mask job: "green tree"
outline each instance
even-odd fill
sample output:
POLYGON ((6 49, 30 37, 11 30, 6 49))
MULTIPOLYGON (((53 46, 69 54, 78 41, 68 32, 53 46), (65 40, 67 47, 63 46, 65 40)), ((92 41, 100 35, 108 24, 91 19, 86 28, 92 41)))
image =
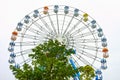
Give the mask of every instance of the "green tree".
POLYGON ((32 60, 31 65, 27 63, 25 63, 20 69, 19 67, 17 68, 12 65, 10 65, 10 68, 13 72, 15 76, 18 80, 69 80, 69 78, 73 76, 77 71, 78 73, 77 68, 75 71, 72 67, 68 60, 68 56, 71 56, 69 55, 74 54, 74 50, 72 49, 66 49, 66 46, 62 44, 56 40, 49 40, 49 41, 44 43, 37 46, 33 49, 32 48, 33 53, 31 54, 29 54, 29 56, 32 60))
POLYGON ((95 78, 95 73, 93 68, 91 66, 87 65, 86 66, 82 66, 77 70, 79 70, 81 75, 80 76, 80 80, 93 80, 94 76, 95 78))

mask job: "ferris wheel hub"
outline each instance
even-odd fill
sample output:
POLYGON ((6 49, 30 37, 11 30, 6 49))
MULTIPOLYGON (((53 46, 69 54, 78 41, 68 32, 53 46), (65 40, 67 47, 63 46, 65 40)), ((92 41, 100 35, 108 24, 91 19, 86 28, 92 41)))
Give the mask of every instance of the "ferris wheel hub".
POLYGON ((61 43, 67 45, 67 41, 68 41, 66 36, 64 36, 60 34, 58 34, 55 39, 59 41, 61 43))

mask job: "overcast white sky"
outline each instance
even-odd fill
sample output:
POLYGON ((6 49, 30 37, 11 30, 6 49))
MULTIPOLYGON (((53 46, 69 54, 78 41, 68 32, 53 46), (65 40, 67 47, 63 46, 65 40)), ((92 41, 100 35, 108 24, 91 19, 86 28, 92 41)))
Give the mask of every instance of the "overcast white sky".
POLYGON ((15 29, 16 25, 25 15, 29 13, 35 9, 42 7, 46 5, 56 5, 54 4, 61 5, 66 5, 78 8, 83 11, 86 12, 95 19, 98 23, 103 29, 106 37, 107 37, 108 41, 108 45, 110 57, 107 59, 108 63, 108 68, 107 70, 103 72, 104 80, 120 80, 120 75, 119 77, 120 69, 120 35, 120 1, 118 0, 0 0, 0 80, 16 80, 9 69, 9 62, 8 64, 9 53, 7 50, 9 41, 10 41, 11 32, 15 29))

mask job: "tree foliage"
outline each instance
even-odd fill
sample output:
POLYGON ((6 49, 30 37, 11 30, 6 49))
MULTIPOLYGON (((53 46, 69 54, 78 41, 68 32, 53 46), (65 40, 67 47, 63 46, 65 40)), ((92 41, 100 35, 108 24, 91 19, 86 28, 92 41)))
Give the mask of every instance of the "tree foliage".
POLYGON ((25 63, 20 69, 19 67, 17 68, 12 65, 10 65, 10 68, 13 72, 15 76, 18 80, 69 80, 69 78, 75 74, 77 71, 78 73, 77 68, 75 71, 72 67, 68 60, 68 56, 69 56, 74 53, 73 49, 66 49, 65 45, 62 44, 56 40, 49 40, 49 41, 42 44, 40 44, 33 49, 32 48, 33 53, 31 54, 29 54, 29 56, 32 60, 31 65, 27 63, 25 63))
POLYGON ((81 66, 79 69, 79 70, 81 74, 80 76, 80 80, 93 80, 93 79, 95 76, 94 70, 91 66, 87 65, 85 66, 81 66))
POLYGON ((15 75, 16 79, 21 80, 69 80, 69 78, 73 76, 80 71, 80 80, 92 80, 95 76, 94 70, 91 66, 87 65, 86 66, 82 66, 79 68, 74 70, 68 60, 68 57, 72 54, 74 54, 74 50, 72 49, 66 49, 66 46, 62 44, 56 40, 49 40, 49 41, 42 44, 40 44, 33 49, 32 48, 33 53, 28 55, 32 59, 31 64, 33 65, 31 65, 27 63, 24 64, 21 68, 17 67, 18 68, 14 67, 16 66, 10 65, 10 69, 12 70, 14 75, 15 75))

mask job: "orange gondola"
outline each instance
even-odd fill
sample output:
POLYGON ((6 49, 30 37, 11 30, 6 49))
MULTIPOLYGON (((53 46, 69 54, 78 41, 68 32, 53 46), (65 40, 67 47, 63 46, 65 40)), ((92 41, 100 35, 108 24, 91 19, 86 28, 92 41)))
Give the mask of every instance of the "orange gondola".
POLYGON ((47 5, 46 7, 45 5, 44 10, 48 10, 49 9, 47 5))
POLYGON ((107 53, 108 52, 108 48, 104 48, 103 47, 102 52, 107 53))
POLYGON ((14 31, 11 33, 16 36, 18 35, 18 32, 14 31))
POLYGON ((44 9, 43 13, 46 14, 48 13, 48 8, 49 10, 48 6, 45 6, 44 9))

